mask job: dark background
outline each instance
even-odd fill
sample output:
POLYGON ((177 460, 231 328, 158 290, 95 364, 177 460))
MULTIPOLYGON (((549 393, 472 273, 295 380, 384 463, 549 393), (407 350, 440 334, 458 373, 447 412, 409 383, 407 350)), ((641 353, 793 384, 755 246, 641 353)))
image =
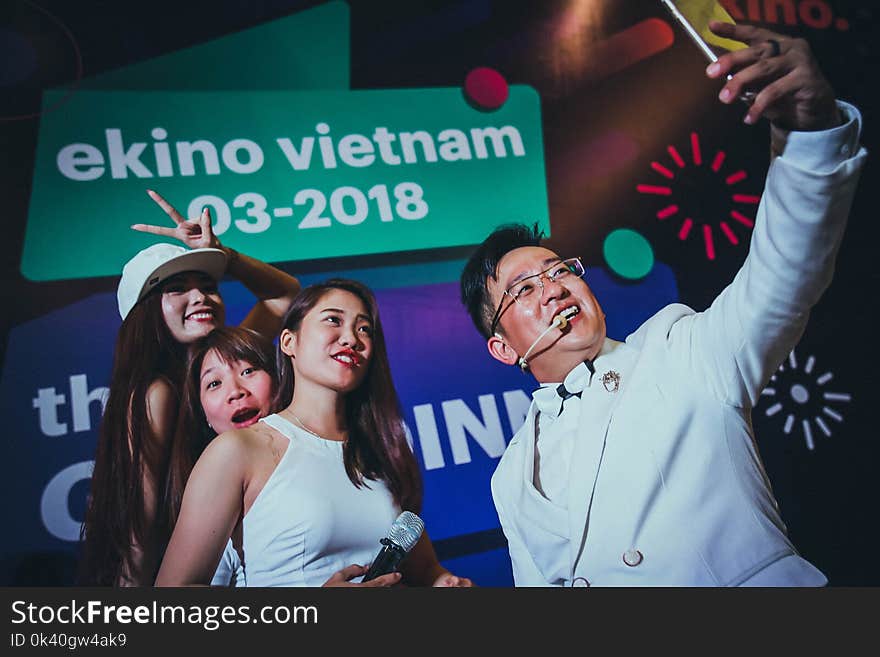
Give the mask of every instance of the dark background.
MULTIPOLYGON (((541 95, 553 247, 582 257, 590 265, 603 266, 602 239, 615 227, 632 227, 648 237, 658 258, 675 270, 681 301, 702 310, 733 276, 746 254, 747 237, 735 248, 716 235, 717 259, 709 262, 698 239, 680 242, 671 227, 656 220, 659 199, 636 192, 636 184, 663 182, 649 167, 653 160, 671 166, 666 145, 686 153, 691 132, 698 132, 706 154, 721 148, 749 174, 742 193, 759 194, 768 162, 768 125, 742 126, 743 106, 724 106, 715 99, 720 85, 704 77, 705 60, 678 29, 672 48, 609 76, 590 57, 599 42, 649 17, 667 18, 659 2, 598 0, 393 2, 351 0, 351 89, 461 86, 469 70, 491 65, 511 83, 532 85, 541 95), (614 166, 614 143, 602 137, 631 134, 643 145, 638 154, 614 166)), ((870 200, 880 184, 872 158, 863 174, 832 285, 816 308, 797 351, 800 362, 813 353, 819 372, 834 371, 834 391, 852 394, 851 402, 838 407, 844 422, 828 422, 834 434, 829 438, 813 427, 815 449, 809 450, 798 428, 786 436, 782 429, 783 413, 768 418, 763 401, 753 415, 761 453, 795 546, 827 574, 832 585, 880 585, 880 565, 872 553, 878 539, 875 483, 872 476, 878 455, 877 384, 877 216, 870 200)), ((115 291, 116 277, 35 284, 22 278, 19 269, 38 129, 41 91, 191 46, 321 4, 294 0, 186 2, 119 2, 107 0, 4 0, 0 11, 0 36, 26 35, 39 54, 39 63, 24 80, 16 73, 21 67, 0 38, 0 190, 2 201, 0 359, 11 328, 97 292, 115 291)), ((877 138, 876 49, 880 32, 870 3, 807 0, 742 2, 727 3, 746 11, 750 4, 761 10, 748 21, 808 40, 839 97, 858 105, 864 117, 863 144, 873 153, 877 138), (783 7, 794 7, 796 21, 785 24, 783 7)), ((723 187, 716 178, 692 175, 690 188, 675 191, 682 203, 712 209, 723 187)), ((302 264, 281 263, 289 272, 303 271, 302 264)), ((59 572, 56 583, 66 583, 67 573, 59 572)), ((316 271, 327 264, 309 263, 316 271)))

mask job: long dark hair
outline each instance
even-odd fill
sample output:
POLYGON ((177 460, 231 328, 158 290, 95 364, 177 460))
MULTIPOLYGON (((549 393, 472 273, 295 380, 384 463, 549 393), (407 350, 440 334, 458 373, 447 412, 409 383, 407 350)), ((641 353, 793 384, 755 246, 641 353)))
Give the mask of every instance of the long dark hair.
POLYGON ((177 393, 185 356, 185 347, 174 339, 165 322, 161 308, 161 291, 157 289, 134 306, 121 325, 116 342, 109 394, 100 427, 89 500, 82 529, 82 550, 79 579, 83 585, 116 586, 124 572, 139 580, 148 581, 155 573, 140 573, 134 561, 133 546, 154 546, 156 539, 156 521, 162 524, 161 516, 166 508, 163 497, 169 450, 152 433, 147 406, 148 389, 155 380, 162 379, 177 393), (156 484, 156 519, 150 522, 145 511, 144 480, 148 474, 156 484))
POLYGON ((163 538, 167 541, 170 537, 177 519, 187 480, 197 460, 207 445, 217 434, 208 424, 200 399, 200 376, 203 361, 210 351, 215 351, 225 362, 246 361, 269 374, 273 384, 273 394, 277 389, 278 380, 272 342, 255 331, 240 327, 223 327, 216 329, 190 346, 183 383, 179 415, 171 452, 165 499, 167 508, 166 523, 163 527, 163 538))
MULTIPOLYGON (((400 509, 420 512, 422 500, 422 484, 419 468, 407 441, 399 401, 392 381, 383 332, 375 297, 366 286, 356 281, 345 279, 332 279, 303 289, 283 319, 283 327, 295 333, 299 330, 304 317, 320 300, 324 295, 333 290, 347 291, 358 297, 366 307, 372 323, 372 339, 373 351, 366 375, 359 387, 348 394, 346 401, 346 418, 349 435, 343 449, 343 459, 347 475, 356 487, 364 486, 364 479, 384 480, 400 509)), ((293 368, 289 358, 278 346, 277 355, 280 381, 275 406, 279 411, 291 403, 295 385, 293 368)))

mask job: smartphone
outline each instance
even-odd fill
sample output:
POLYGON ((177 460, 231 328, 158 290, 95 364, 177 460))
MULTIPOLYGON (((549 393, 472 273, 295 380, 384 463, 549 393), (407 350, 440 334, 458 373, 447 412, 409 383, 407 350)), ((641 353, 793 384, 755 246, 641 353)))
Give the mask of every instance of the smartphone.
MULTIPOLYGON (((732 23, 736 22, 717 0, 661 0, 661 2, 710 62, 714 63, 718 58, 717 51, 734 51, 747 48, 748 44, 738 41, 717 36, 709 28, 710 20, 732 23)), ((750 105, 753 101, 756 95, 753 91, 745 91, 738 98, 743 102, 750 105)), ((727 74, 727 80, 732 79, 733 75, 727 74)))
POLYGON ((661 0, 662 3, 710 62, 714 62, 718 60, 717 50, 733 51, 746 48, 749 46, 742 42, 717 36, 708 27, 710 20, 714 20, 731 23, 735 22, 729 14, 717 0, 661 0))

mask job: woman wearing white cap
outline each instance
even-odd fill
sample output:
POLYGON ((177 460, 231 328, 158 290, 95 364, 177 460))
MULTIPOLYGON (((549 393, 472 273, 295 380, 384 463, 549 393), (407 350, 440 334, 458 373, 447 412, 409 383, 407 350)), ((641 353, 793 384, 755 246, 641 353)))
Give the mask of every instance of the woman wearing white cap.
POLYGON ((211 229, 211 217, 206 209, 197 220, 186 220, 156 192, 147 192, 177 225, 173 228, 143 224, 133 224, 132 229, 181 240, 190 250, 170 244, 157 244, 141 251, 124 266, 116 297, 123 320, 116 343, 110 390, 99 437, 89 503, 84 524, 84 541, 80 578, 83 585, 151 585, 162 553, 161 539, 167 508, 164 497, 170 439, 177 419, 179 391, 187 346, 225 323, 225 308, 216 284, 225 273, 235 277, 259 299, 241 324, 271 339, 279 333, 282 318, 301 289, 294 276, 223 246, 211 229))

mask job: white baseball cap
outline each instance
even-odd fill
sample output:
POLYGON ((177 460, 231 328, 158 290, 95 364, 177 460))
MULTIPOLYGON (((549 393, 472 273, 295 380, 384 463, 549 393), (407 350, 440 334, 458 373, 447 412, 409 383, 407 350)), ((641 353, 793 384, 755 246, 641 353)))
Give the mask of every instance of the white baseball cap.
POLYGON ((179 246, 160 242, 141 251, 125 264, 117 291, 118 308, 123 321, 133 307, 160 283, 177 274, 189 271, 203 272, 218 281, 222 278, 228 262, 224 251, 214 248, 204 248, 189 250, 179 246))

